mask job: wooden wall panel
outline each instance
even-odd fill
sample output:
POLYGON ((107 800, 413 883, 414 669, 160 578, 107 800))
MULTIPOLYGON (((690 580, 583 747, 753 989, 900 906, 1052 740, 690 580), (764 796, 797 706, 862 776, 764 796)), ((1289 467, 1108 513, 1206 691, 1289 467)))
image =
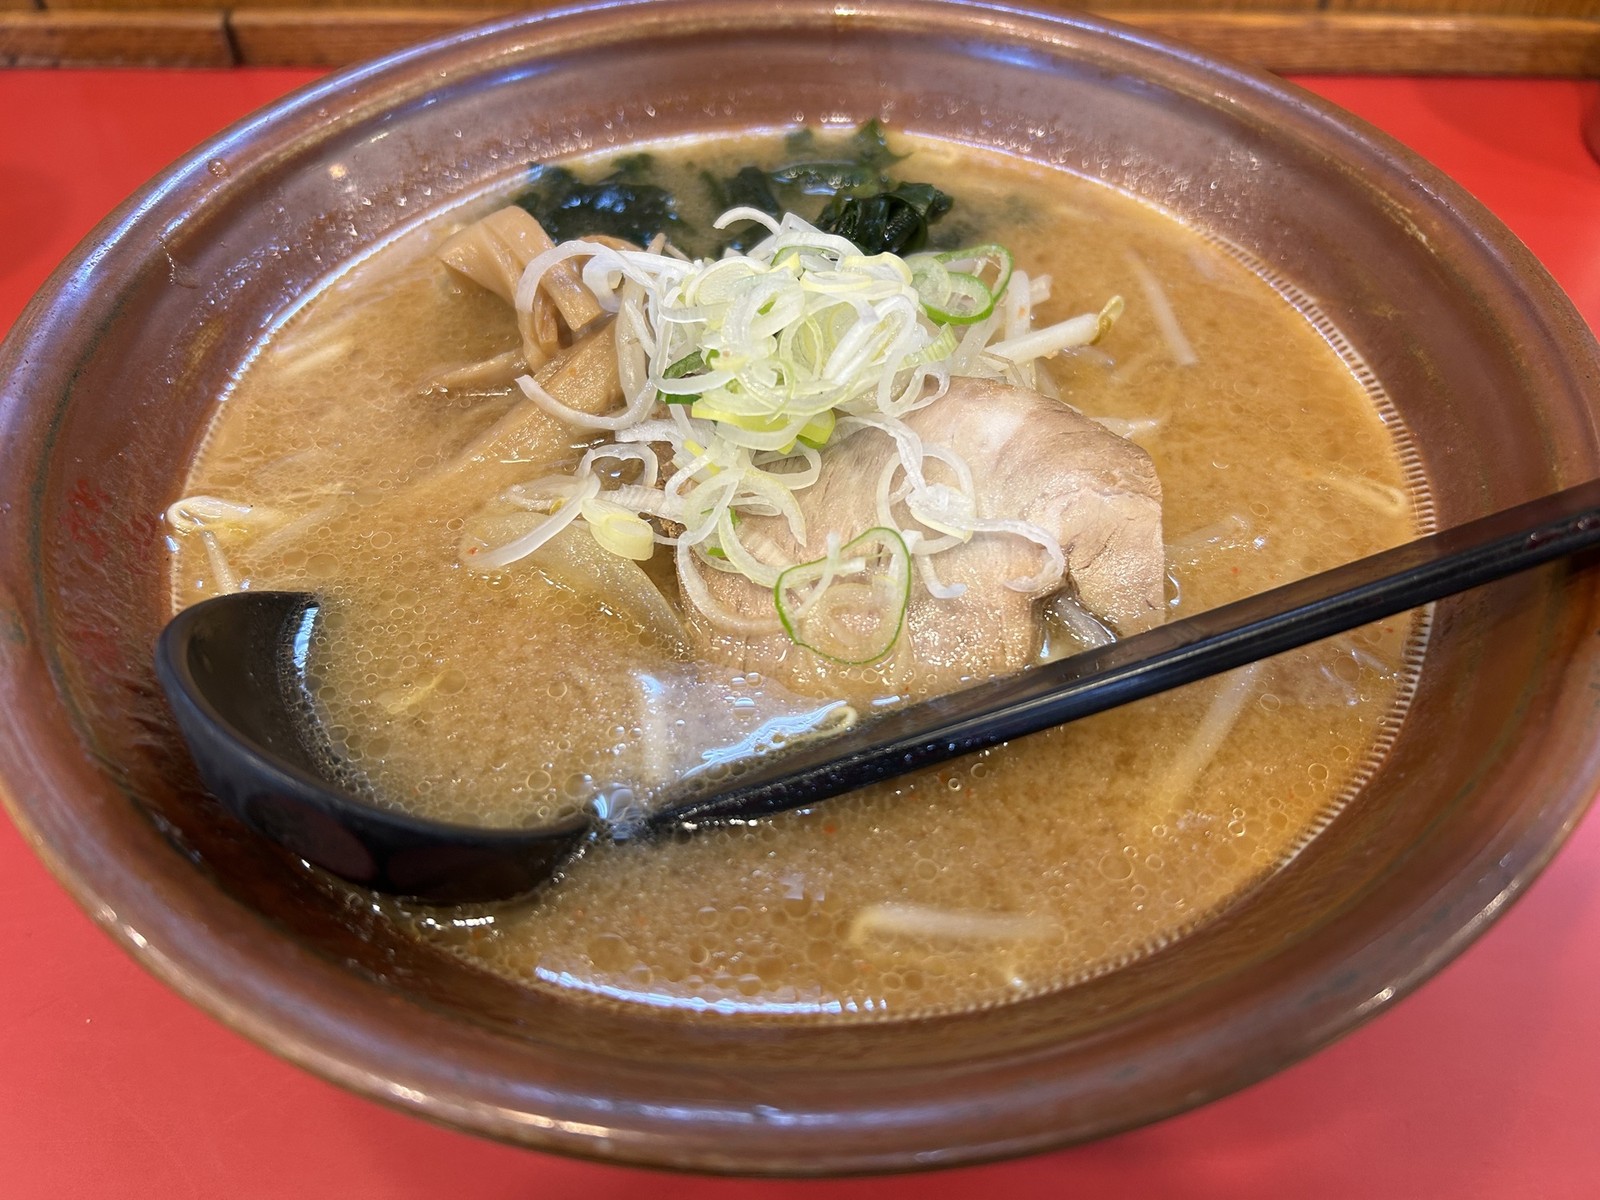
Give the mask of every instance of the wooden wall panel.
POLYGON ((1280 15, 1171 11, 1110 14, 1127 23, 1187 42, 1214 53, 1281 72, 1529 75, 1600 77, 1600 20, 1487 16, 1436 18, 1402 15, 1354 14, 1280 15))
POLYGON ((1055 9, 1067 13, 1088 9, 1113 17, 1126 12, 1200 8, 1208 11, 1229 12, 1313 12, 1325 7, 1326 0, 1085 0, 1079 4, 1067 0, 1030 0, 1033 7, 1045 10, 1055 9))
MULTIPOLYGON (((1104 15, 1186 41, 1225 56, 1279 71, 1524 74, 1600 77, 1600 0, 1089 0, 1104 15)), ((564 0, 414 0, 411 7, 382 7, 359 0, 245 0, 247 7, 226 9, 219 0, 0 0, 0 63, 105 63, 222 64, 338 66, 380 54, 507 11, 558 7, 564 0), (26 11, 35 2, 46 6, 43 12, 26 11)), ((1045 7, 1071 9, 1067 0, 1034 0, 1045 7)))
POLYGON ((0 66, 42 66, 111 63, 134 66, 228 66, 235 62, 222 11, 179 13, 157 11, 117 13, 94 12, 0 11, 0 66))
POLYGON ((230 27, 239 62, 248 65, 300 65, 331 66, 342 65, 379 55, 503 13, 493 8, 328 10, 241 8, 230 13, 230 27))
MULTIPOLYGON (((1248 13, 1126 8, 1099 10, 1115 19, 1196 45, 1208 51, 1273 70, 1346 73, 1459 73, 1600 76, 1600 20, 1479 16, 1436 18, 1410 15, 1305 13, 1248 13)), ((369 57, 492 15, 495 10, 303 10, 250 8, 232 12, 231 29, 241 62, 253 65, 341 65, 369 57)))
POLYGON ((41 7, 53 12, 65 12, 88 11, 107 13, 150 12, 192 12, 221 13, 226 12, 217 0, 163 0, 158 4, 151 0, 38 0, 41 7))
MULTIPOLYGON (((1600 17, 1600 0, 1326 0, 1322 7, 1331 12, 1372 12, 1425 14, 1443 17, 1465 14, 1484 14, 1533 17, 1600 17)), ((1192 7, 1181 3, 1167 7, 1192 7)), ((1210 6, 1193 5, 1197 8, 1210 6)))
MULTIPOLYGON (((147 11, 156 10, 206 11, 229 13, 237 7, 226 0, 36 0, 42 6, 51 10, 147 11)), ((246 0, 249 9, 289 9, 307 15, 371 12, 395 8, 395 0, 246 0)), ((510 11, 533 11, 569 6, 558 0, 415 0, 404 8, 412 12, 437 10, 442 14, 457 11, 480 12, 487 9, 510 11)))

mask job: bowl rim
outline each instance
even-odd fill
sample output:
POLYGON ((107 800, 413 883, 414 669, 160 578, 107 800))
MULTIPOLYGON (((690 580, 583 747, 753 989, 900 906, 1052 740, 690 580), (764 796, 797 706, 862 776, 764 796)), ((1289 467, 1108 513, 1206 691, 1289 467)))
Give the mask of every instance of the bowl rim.
MULTIPOLYGON (((869 0, 846 6, 815 0, 785 0, 756 12, 740 0, 598 0, 566 8, 508 16, 339 72, 300 88, 198 146, 123 203, 86 237, 28 305, 0 351, 0 381, 9 380, 35 347, 54 337, 61 319, 55 307, 97 265, 104 246, 182 215, 178 197, 193 189, 219 186, 207 166, 236 146, 270 134, 285 140, 361 121, 418 93, 423 78, 487 69, 472 56, 482 47, 506 57, 538 53, 540 48, 633 39, 691 13, 720 24, 829 23, 841 28, 910 21, 971 36, 970 22, 981 18, 987 38, 1023 38, 1058 46, 1079 38, 1138 52, 1243 91, 1248 98, 1347 143, 1360 143, 1458 217, 1498 265, 1553 313, 1576 362, 1600 363, 1588 329, 1532 256, 1489 212, 1425 161, 1367 124, 1273 76, 1224 63, 1161 38, 1088 16, 948 0, 869 0), (319 124, 314 115, 322 105, 338 108, 334 123, 319 124)), ((664 1151, 658 1134, 613 1125, 546 1119, 473 1101, 455 1073, 442 1070, 420 1088, 382 1070, 383 1040, 353 1032, 352 1013, 308 1011, 299 1001, 300 990, 272 980, 218 928, 196 942, 171 937, 158 892, 130 872, 60 840, 36 797, 15 789, 9 768, 0 782, 0 801, 29 844, 87 913, 158 979, 226 1024, 279 1056, 360 1094, 444 1123, 527 1145, 604 1160, 768 1174, 767 1168, 698 1144, 687 1154, 664 1151)), ((1011 1139, 994 1138, 937 1156, 909 1149, 857 1159, 846 1168, 860 1172, 970 1163, 1041 1150, 1144 1123, 1222 1096, 1304 1057, 1358 1026, 1433 975, 1477 937, 1542 870, 1589 806, 1593 788, 1575 786, 1542 813, 1537 844, 1520 844, 1521 858, 1490 845, 1479 858, 1485 870, 1434 909, 1388 931, 1391 952, 1411 962, 1356 1011, 1310 1026, 1207 1090, 1133 1120, 1059 1136, 1047 1131, 1011 1139), (1439 920, 1449 922, 1449 936, 1438 937, 1439 920)), ((797 1158, 773 1162, 774 1174, 838 1169, 797 1158)), ((10 724, 0 727, 0 755, 14 763, 22 749, 10 724)), ((1600 778, 1600 747, 1590 747, 1581 779, 1600 778)), ((327 970, 296 947, 278 947, 277 956, 327 970)))

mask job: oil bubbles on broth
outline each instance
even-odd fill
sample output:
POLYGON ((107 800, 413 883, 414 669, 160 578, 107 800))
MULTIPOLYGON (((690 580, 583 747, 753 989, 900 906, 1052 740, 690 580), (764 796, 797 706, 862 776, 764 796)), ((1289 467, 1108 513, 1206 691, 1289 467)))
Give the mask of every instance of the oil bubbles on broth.
MULTIPOLYGON (((1396 618, 1225 676, 771 820, 647 844, 600 844, 535 900, 483 910, 387 909, 422 937, 509 979, 601 1002, 820 1020, 886 1019, 982 1006, 1062 987, 1113 968, 1179 937, 1286 862, 1331 819, 1381 760, 1404 714, 1427 633, 1422 618, 1396 618)), ((586 535, 558 538, 528 561, 491 573, 463 569, 457 549, 473 532, 473 503, 550 466, 571 469, 590 439, 542 416, 516 455, 453 471, 521 398, 509 381, 474 366, 516 353, 521 333, 502 299, 441 269, 433 253, 451 230, 433 225, 410 233, 332 282, 264 345, 219 413, 187 481, 188 494, 249 499, 249 512, 211 514, 200 536, 174 540, 173 588, 179 606, 231 585, 314 590, 326 599, 316 681, 325 734, 347 782, 380 802, 444 819, 515 825, 558 818, 606 787, 681 771, 707 747, 734 747, 836 719, 837 703, 792 692, 768 674, 687 659, 678 615, 611 587, 586 535)), ((1402 425, 1332 329, 1237 253, 1106 187, 993 154, 905 138, 901 177, 934 180, 957 200, 949 220, 961 240, 1003 243, 1030 274, 1054 280, 1038 319, 1059 321, 1119 293, 1127 304, 1110 337, 1044 366, 1063 399, 1147 451, 1162 482, 1170 614, 1197 612, 1409 539, 1429 510, 1402 425)), ((700 176, 782 156, 776 139, 742 138, 664 148, 655 157, 665 184, 689 198, 700 176)), ((1051 617, 1046 652, 1068 652, 1093 633, 1051 617)), ((844 680, 855 695, 871 695, 875 668, 860 667, 844 680)))

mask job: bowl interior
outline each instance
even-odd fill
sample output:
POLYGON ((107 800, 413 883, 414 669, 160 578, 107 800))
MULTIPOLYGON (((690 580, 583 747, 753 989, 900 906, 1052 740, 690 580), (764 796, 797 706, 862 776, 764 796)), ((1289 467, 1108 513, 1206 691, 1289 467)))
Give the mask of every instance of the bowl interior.
POLYGON ((331 271, 402 226, 506 184, 526 161, 709 130, 881 116, 901 128, 1006 151, 1109 182, 1244 250, 1312 298, 1381 382, 1413 432, 1442 526, 1593 476, 1600 464, 1590 385, 1600 362, 1582 323, 1531 258, 1485 211, 1401 149, 1288 87, 1096 22, 919 3, 744 5, 731 2, 608 7, 504 22, 329 80, 222 136, 120 210, 52 280, 0 355, 3 519, 0 760, 8 806, 68 887, 159 975, 254 1038, 337 1081, 461 1126, 542 1147, 691 1168, 801 1172, 883 1169, 994 1157, 1093 1136, 1187 1107, 1259 1077, 1338 1035, 1442 965, 1551 855, 1600 778, 1590 725, 1600 598, 1593 573, 1557 566, 1439 606, 1413 711, 1372 784, 1288 867, 1213 922, 1158 954, 1059 994, 962 1016, 845 1029, 734 1024, 574 1005, 510 986, 414 941, 236 825, 200 790, 151 677, 150 650, 167 605, 159 520, 218 396, 266 329, 331 271))

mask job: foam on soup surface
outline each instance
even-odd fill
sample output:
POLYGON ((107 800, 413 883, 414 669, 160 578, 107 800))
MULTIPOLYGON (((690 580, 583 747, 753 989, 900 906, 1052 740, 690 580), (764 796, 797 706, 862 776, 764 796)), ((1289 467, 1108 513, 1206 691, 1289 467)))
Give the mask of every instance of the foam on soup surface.
MULTIPOLYGON (((416 933, 515 981, 607 1002, 844 1021, 978 1007, 1070 984, 1166 944, 1286 862, 1361 787, 1401 721, 1426 632, 1421 618, 1399 618, 1198 685, 768 821, 654 844, 597 844, 538 898, 504 907, 437 911, 390 906, 416 933)), ((683 656, 670 617, 611 588, 582 532, 496 574, 463 570, 457 548, 479 505, 511 484, 573 463, 591 440, 545 417, 517 461, 473 461, 467 448, 520 398, 508 387, 473 385, 468 368, 519 345, 508 307, 450 274, 432 256, 450 228, 415 230, 329 284, 268 340, 219 410, 186 489, 253 505, 250 518, 174 544, 173 593, 180 607, 234 584, 318 591, 327 613, 314 669, 324 734, 347 782, 380 802, 426 816, 500 824, 534 823, 697 762, 834 720, 839 704, 683 656)), ((1200 611, 1408 539, 1427 507, 1398 418, 1313 320, 1236 253, 1105 187, 995 155, 913 141, 901 177, 932 180, 955 196, 954 240, 1003 242, 1029 272, 1055 280, 1041 322, 1096 308, 1119 292, 1128 308, 1104 342, 1047 365, 1067 401, 1125 433, 1152 456, 1162 482, 1172 616, 1200 611)), ((682 197, 694 194, 699 173, 782 156, 771 140, 731 139, 664 151, 663 169, 682 197)))

